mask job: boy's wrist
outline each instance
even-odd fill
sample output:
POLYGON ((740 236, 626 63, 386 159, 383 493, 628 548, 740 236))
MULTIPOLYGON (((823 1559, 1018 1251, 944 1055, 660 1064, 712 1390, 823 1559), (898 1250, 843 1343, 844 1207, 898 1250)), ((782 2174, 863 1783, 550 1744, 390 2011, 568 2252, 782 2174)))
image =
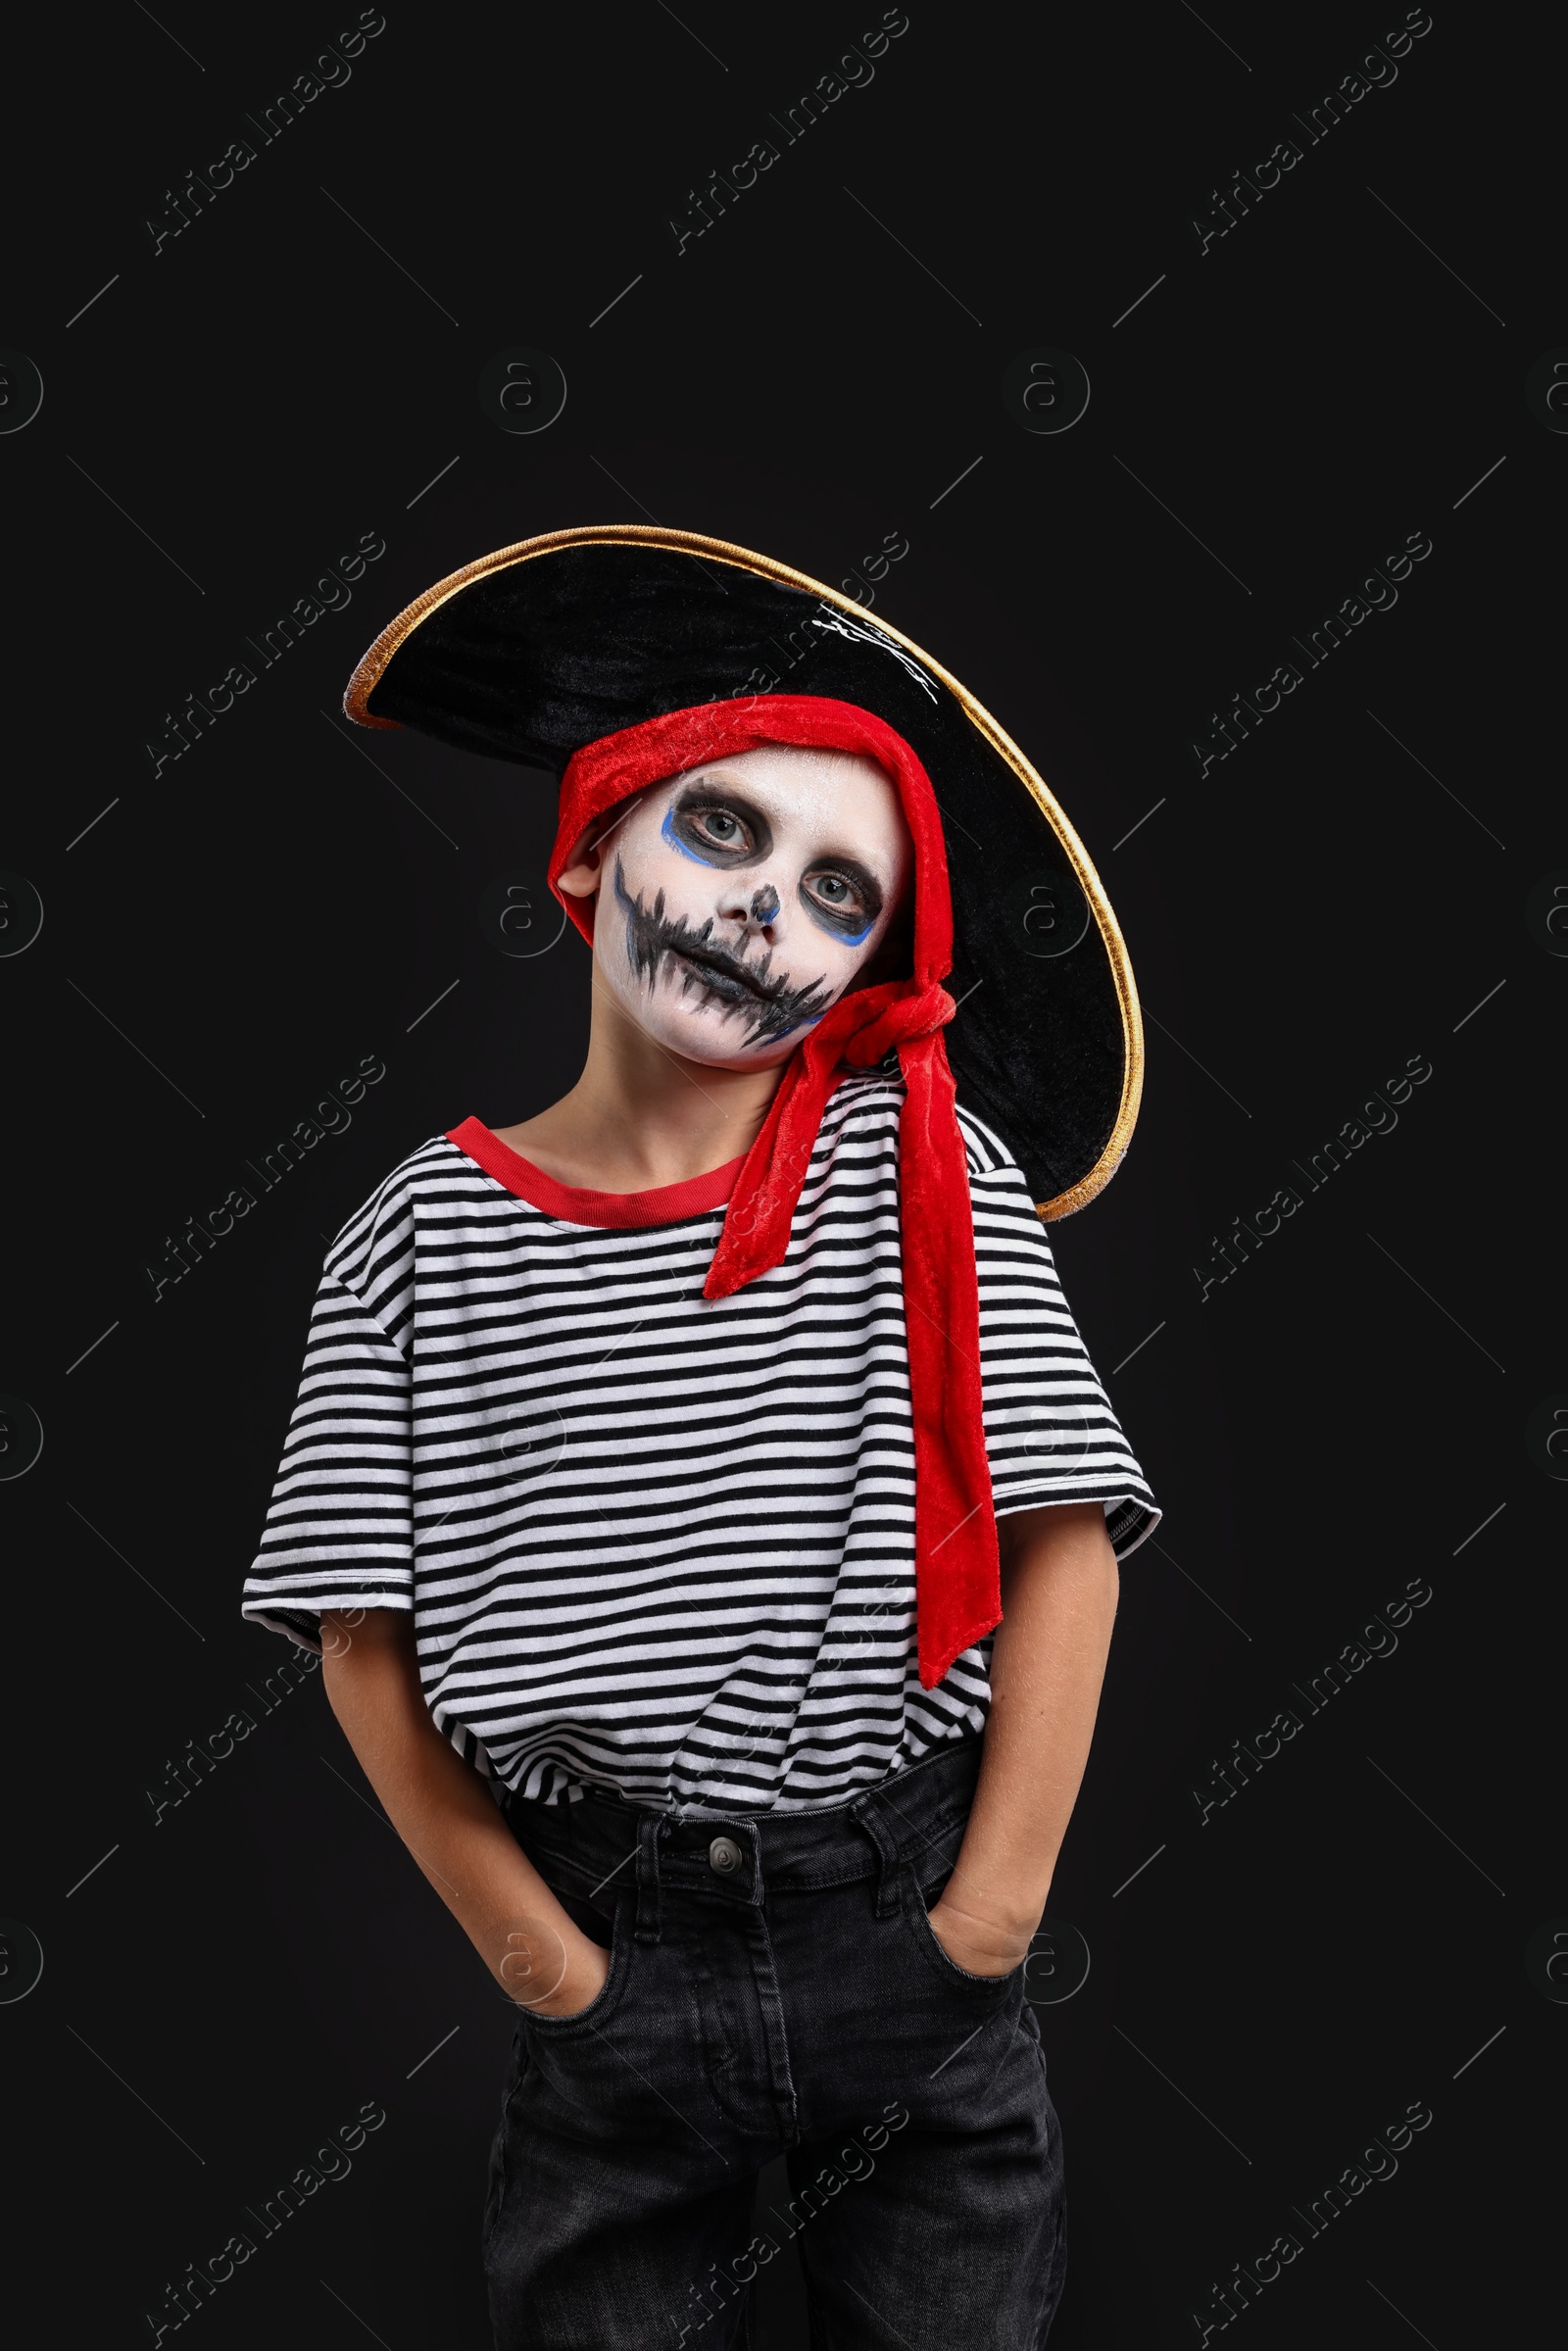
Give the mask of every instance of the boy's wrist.
POLYGON ((969 1974, 994 1977, 1012 1973, 1028 1956, 1035 1925, 1002 1924, 967 1913, 952 1904, 945 1893, 931 1908, 927 1918, 932 1931, 950 1957, 969 1974))
POLYGON ((553 1999, 566 1976, 570 1956, 564 1936, 541 1918, 526 1916, 506 1921, 487 1937, 483 1953, 495 1978, 513 2000, 523 2008, 537 2008, 553 1999))
POLYGON ((480 1947, 493 1975, 513 2001, 530 2013, 566 2016, 587 2006, 602 1988, 609 1970, 609 1952, 566 1919, 562 1932, 536 1916, 504 1923, 480 1947))
POLYGON ((1049 1879, 1042 1885, 1025 1888, 1012 1886, 1001 1890, 976 1886, 965 1881, 956 1870, 933 1909, 940 1906, 948 1918, 974 1937, 995 1940, 1000 1944, 1018 1944, 1025 1948, 1039 1928, 1049 1891, 1049 1879))

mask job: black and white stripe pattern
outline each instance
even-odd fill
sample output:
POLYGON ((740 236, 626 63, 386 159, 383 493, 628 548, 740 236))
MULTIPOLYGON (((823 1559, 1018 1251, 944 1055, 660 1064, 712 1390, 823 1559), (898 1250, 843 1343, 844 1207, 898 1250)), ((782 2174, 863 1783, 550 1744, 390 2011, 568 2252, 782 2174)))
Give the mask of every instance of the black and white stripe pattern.
MULTIPOLYGON (((985 1720, 989 1641, 966 1650, 935 1690, 920 1690, 914 1644, 913 1456, 900 1262, 897 1078, 845 1079, 829 1102, 782 1265, 721 1301, 701 1298, 723 1210, 632 1230, 564 1223, 514 1195, 444 1137, 415 1151, 346 1227, 326 1257, 300 1392, 260 1551, 245 1588, 245 1615, 315 1644, 323 1609, 413 1608, 423 1688, 435 1720, 463 1750, 524 1795, 559 1801, 591 1784, 660 1809, 767 1812, 831 1806, 985 1720)), ((992 1133, 960 1110, 975 1216, 987 1443, 998 1514, 1076 1499, 1102 1500, 1118 1554, 1135 1547, 1159 1515, 1078 1336, 1021 1173, 992 1133)))

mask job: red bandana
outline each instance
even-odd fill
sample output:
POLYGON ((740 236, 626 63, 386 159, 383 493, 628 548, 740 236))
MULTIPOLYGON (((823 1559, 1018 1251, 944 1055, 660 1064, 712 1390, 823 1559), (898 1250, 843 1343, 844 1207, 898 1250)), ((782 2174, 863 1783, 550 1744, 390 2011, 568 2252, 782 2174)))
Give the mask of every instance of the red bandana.
POLYGON ((549 869, 550 885, 586 940, 592 941, 594 902, 563 896, 557 880, 589 824, 625 798, 710 759, 774 744, 836 749, 870 757, 896 782, 915 852, 913 976, 847 994, 821 1018, 787 1063, 774 1101, 737 1179, 703 1295, 718 1299, 785 1260, 796 1206, 828 1099, 847 1066, 866 1070, 896 1048, 906 1088, 899 1129, 903 1272, 916 1468, 916 1580, 920 1683, 934 1688, 960 1653, 1002 1621, 999 1554, 983 1423, 977 1286, 965 1151, 955 1114, 955 1087, 941 1031, 956 1007, 941 982, 952 969, 952 908, 943 832, 931 781, 911 747, 886 723, 855 705, 824 698, 760 696, 682 710, 608 736, 577 751, 563 776, 559 831, 549 869))

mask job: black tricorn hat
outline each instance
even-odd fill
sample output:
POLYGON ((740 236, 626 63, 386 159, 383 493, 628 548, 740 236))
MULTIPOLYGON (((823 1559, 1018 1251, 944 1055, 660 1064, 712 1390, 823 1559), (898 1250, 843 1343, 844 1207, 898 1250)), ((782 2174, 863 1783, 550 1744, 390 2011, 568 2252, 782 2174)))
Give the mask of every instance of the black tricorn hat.
POLYGON ((1040 775, 989 712, 918 646, 840 593, 789 567, 733 544, 656 526, 612 525, 551 532, 500 550, 436 582, 389 624, 357 666, 344 698, 347 714, 365 727, 411 727, 456 748, 561 771, 580 747, 671 711, 750 694, 817 695, 864 707, 905 737, 926 767, 943 813, 956 938, 951 992, 960 1005, 945 1036, 960 1101, 999 1134, 1023 1169, 1043 1219, 1060 1218, 1089 1202, 1111 1178, 1129 1143, 1141 1093, 1144 1043, 1136 990, 1119 927, 1081 842, 1040 775))

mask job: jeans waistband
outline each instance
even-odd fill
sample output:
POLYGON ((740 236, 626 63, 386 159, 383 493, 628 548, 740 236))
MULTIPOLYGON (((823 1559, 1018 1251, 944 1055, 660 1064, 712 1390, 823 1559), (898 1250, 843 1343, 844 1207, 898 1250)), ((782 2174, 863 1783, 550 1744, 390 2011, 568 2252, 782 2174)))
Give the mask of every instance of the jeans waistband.
POLYGON ((758 1907, 771 1897, 877 1878, 876 1911, 884 1917, 899 1908, 902 1879, 907 1871, 922 1882, 951 1868, 962 1837, 978 1773, 981 1739, 966 1735, 836 1807, 818 1812, 762 1815, 708 1813, 699 1819, 647 1810, 593 1790, 575 1803, 548 1805, 513 1796, 506 1813, 518 1843, 556 1891, 567 1890, 607 1914, 635 1887, 637 1938, 659 1940, 662 1897, 666 1893, 758 1907))

